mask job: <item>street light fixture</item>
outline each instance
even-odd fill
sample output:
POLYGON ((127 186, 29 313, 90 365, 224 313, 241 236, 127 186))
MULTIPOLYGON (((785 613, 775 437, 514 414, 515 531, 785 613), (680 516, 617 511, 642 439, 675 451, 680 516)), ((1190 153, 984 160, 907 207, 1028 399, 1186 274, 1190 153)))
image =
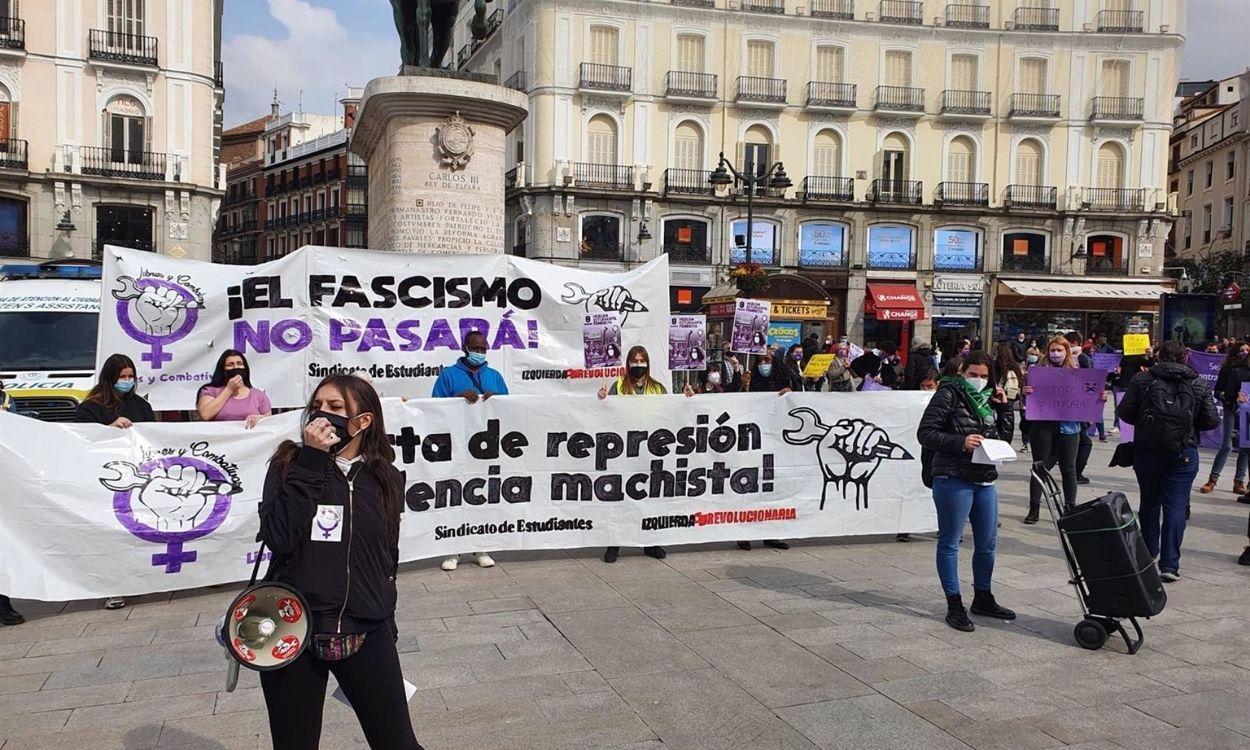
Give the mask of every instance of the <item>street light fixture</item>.
POLYGON ((708 177, 709 184, 718 189, 728 187, 736 181, 742 183, 747 188, 747 219, 745 253, 745 264, 751 264, 753 256, 753 226, 754 220, 753 205, 756 189, 766 185, 769 189, 784 190, 792 187, 793 183, 786 173, 783 163, 779 161, 771 165, 767 170, 757 171, 755 162, 751 161, 746 162, 744 171, 740 171, 726 159, 724 153, 720 151, 718 166, 708 177))

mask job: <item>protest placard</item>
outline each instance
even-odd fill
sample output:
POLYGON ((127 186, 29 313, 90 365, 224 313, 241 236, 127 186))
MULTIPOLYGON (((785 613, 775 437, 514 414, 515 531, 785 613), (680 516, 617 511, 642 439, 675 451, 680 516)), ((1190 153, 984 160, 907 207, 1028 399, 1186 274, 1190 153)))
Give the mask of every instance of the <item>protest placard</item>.
POLYGON ((1101 396, 1105 389, 1106 371, 1098 369, 1078 369, 1058 367, 1031 367, 1028 373, 1028 384, 1033 390, 1026 398, 1026 416, 1031 421, 1060 421, 1097 422, 1102 419, 1103 407, 1101 396))
POLYGON ((764 354, 767 350, 767 332, 770 314, 770 302, 740 298, 736 300, 731 341, 731 352, 743 354, 764 354))
POLYGON ((707 365, 706 323, 706 315, 680 314, 670 316, 669 341, 669 369, 673 371, 681 371, 704 370, 707 365))

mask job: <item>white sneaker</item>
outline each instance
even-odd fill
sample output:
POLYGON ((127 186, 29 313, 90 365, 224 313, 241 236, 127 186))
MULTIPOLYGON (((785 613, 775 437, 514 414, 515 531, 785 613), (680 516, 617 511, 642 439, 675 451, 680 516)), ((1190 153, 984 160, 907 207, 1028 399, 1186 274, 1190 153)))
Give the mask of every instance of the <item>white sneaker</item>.
POLYGON ((445 571, 454 571, 458 566, 458 556, 453 556, 445 559, 441 564, 441 569, 445 571))
POLYGON ((479 567, 488 568, 495 566, 495 562, 491 556, 487 553, 483 552, 474 554, 474 561, 479 567))
POLYGON ((1165 582, 1176 582, 1180 580, 1180 574, 1176 571, 1164 570, 1160 572, 1160 579, 1165 582))

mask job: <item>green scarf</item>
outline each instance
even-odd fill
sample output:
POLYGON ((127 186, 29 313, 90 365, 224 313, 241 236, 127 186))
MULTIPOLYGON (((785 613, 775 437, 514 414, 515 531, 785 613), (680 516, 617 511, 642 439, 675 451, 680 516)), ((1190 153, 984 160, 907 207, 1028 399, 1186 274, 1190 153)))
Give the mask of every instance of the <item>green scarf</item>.
POLYGON ((953 382, 962 388, 978 418, 984 422, 991 415, 992 411, 989 401, 992 393, 988 388, 977 392, 962 376, 948 376, 943 378, 941 382, 953 382))

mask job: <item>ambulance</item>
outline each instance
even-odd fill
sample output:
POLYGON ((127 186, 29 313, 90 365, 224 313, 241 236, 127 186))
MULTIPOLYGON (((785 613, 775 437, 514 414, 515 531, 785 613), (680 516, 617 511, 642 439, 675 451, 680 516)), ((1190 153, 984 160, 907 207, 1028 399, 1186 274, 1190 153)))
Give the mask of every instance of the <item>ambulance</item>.
POLYGON ((0 265, 0 380, 13 412, 45 421, 73 422, 77 407, 94 385, 102 268, 98 262, 79 259, 36 261, 0 265))

